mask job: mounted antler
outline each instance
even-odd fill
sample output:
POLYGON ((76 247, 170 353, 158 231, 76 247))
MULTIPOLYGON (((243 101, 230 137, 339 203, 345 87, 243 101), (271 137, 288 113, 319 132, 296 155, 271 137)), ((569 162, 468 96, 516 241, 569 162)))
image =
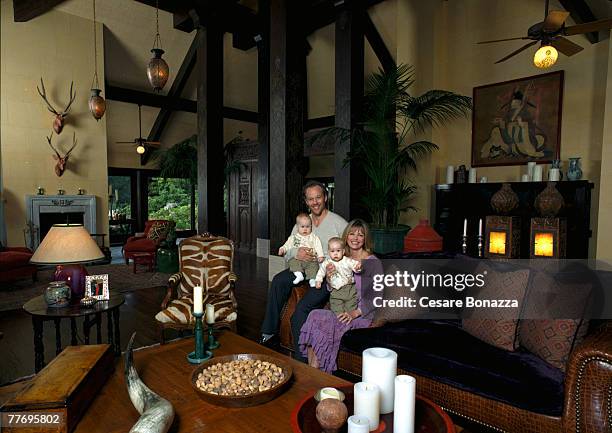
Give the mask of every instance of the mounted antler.
POLYGON ((53 155, 53 159, 57 161, 55 167, 55 172, 58 177, 62 176, 64 172, 70 155, 72 151, 75 147, 77 143, 75 133, 73 133, 73 142, 72 146, 66 153, 63 158, 57 150, 52 144, 52 136, 53 132, 51 132, 50 136, 46 138, 50 147, 52 148, 56 155, 53 155))
POLYGON ((76 92, 73 92, 73 82, 71 82, 70 93, 70 98, 69 102, 66 107, 62 112, 58 112, 51 104, 47 98, 45 89, 42 77, 41 78, 41 83, 42 91, 37 87, 38 92, 45 102, 49 111, 56 115, 53 124, 53 129, 58 135, 62 132, 64 124, 64 120, 68 113, 70 109, 71 105, 74 101, 76 96, 76 92))

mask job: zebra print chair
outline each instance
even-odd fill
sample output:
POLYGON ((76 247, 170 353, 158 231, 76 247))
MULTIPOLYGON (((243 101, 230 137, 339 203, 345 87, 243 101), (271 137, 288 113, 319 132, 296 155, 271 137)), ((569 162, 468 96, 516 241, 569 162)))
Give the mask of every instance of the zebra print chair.
POLYGON ((179 255, 180 271, 169 278, 167 293, 161 305, 162 309, 155 317, 160 327, 160 343, 165 344, 164 330, 168 328, 180 330, 192 329, 194 325, 193 308, 193 288, 198 285, 204 288, 203 299, 204 305, 211 304, 215 306, 215 328, 229 328, 236 333, 237 303, 234 294, 234 288, 237 278, 233 271, 234 247, 232 241, 226 238, 204 233, 183 240, 179 246, 179 255))

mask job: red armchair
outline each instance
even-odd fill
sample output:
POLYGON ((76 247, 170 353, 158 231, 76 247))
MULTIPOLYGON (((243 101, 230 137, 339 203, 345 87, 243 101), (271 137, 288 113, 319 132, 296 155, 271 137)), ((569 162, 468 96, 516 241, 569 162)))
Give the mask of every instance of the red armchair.
POLYGON ((129 259, 133 258, 133 254, 138 253, 151 253, 155 254, 161 242, 166 239, 167 234, 175 225, 175 221, 163 220, 148 220, 145 224, 144 232, 128 238, 122 250, 126 264, 129 264, 129 259))
POLYGON ((6 282, 25 277, 32 277, 33 281, 36 281, 36 276, 37 268, 29 262, 33 254, 30 249, 22 247, 7 247, 0 250, 0 282, 6 282))

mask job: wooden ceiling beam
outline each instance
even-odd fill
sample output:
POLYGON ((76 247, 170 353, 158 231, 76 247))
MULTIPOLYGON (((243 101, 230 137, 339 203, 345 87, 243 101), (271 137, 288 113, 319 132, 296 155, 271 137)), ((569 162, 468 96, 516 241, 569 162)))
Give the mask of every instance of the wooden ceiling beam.
MULTIPOLYGON (((564 9, 568 12, 576 24, 580 24, 597 20, 597 19, 588 5, 584 0, 559 0, 564 9)), ((599 42, 599 36, 598 32, 592 32, 585 35, 592 44, 599 42)))
POLYGON ((14 22, 26 22, 43 14, 49 11, 54 7, 63 2, 65 0, 13 0, 14 18, 14 22))
POLYGON ((395 69, 396 63, 393 57, 387 47, 383 39, 366 10, 364 13, 364 21, 363 23, 365 36, 377 57, 381 63, 382 67, 387 71, 395 69))

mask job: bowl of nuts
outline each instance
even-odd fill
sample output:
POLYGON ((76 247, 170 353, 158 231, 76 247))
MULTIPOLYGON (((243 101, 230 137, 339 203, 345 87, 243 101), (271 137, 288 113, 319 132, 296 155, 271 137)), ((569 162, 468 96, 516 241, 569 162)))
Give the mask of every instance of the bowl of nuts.
POLYGON ((283 393, 289 385, 292 374, 292 368, 289 363, 276 357, 260 354, 236 354, 209 359, 197 367, 191 375, 191 383, 197 394, 206 402, 221 406, 232 407, 246 407, 261 404, 271 400, 283 393))

